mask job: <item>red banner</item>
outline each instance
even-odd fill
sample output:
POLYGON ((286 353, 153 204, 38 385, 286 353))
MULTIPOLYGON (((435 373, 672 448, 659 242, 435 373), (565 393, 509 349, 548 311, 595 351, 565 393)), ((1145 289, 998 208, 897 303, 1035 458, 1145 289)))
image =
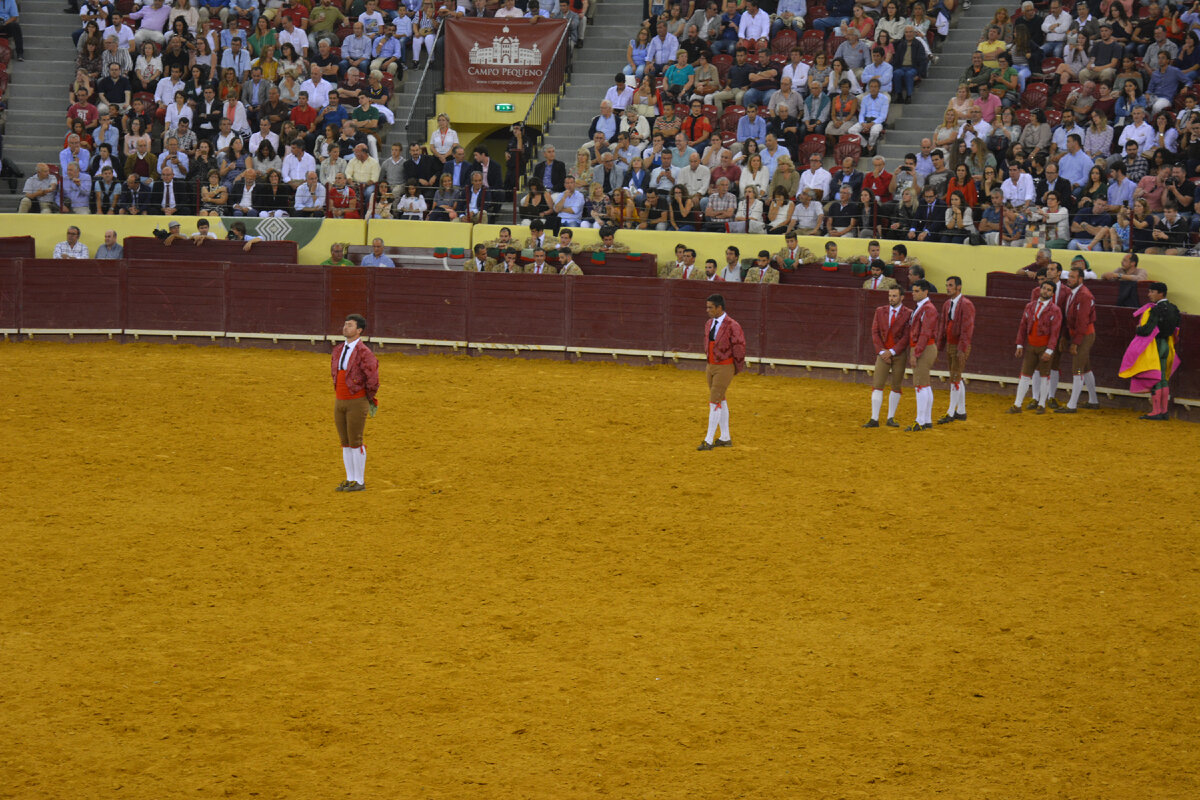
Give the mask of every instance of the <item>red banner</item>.
POLYGON ((462 19, 448 19, 445 40, 445 91, 480 92, 531 93, 537 89, 551 62, 568 24, 563 20, 541 18, 536 22, 523 19, 462 19))

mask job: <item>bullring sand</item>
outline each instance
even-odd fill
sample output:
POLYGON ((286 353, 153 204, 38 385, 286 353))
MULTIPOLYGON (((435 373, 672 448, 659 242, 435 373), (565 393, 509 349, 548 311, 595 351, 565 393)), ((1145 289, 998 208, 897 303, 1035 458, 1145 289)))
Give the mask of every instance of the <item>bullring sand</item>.
MULTIPOLYGON (((864 387, 807 379, 739 377, 730 393, 735 448, 697 454, 707 408, 701 375, 672 368, 383 354, 380 414, 368 424, 367 492, 343 495, 326 354, 163 345, 0 344, 0 452, 5 486, 0 492, 0 797, 7 798, 722 798, 1194 798, 1200 795, 1197 521, 1200 426, 1138 422, 1134 411, 1006 417, 1007 397, 969 395, 969 420, 922 434, 860 429, 869 402, 864 387)), ((912 420, 911 392, 899 416, 912 420)))

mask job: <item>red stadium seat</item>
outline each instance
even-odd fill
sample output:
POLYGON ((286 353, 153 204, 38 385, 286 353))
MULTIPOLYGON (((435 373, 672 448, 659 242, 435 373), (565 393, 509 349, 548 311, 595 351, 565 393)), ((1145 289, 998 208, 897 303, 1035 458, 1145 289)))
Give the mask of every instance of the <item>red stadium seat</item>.
POLYGON ((1044 74, 1053 73, 1063 62, 1062 58, 1054 57, 1046 57, 1042 59, 1041 72, 1044 74))
POLYGON ((863 141, 858 135, 846 135, 841 137, 835 147, 834 154, 835 160, 838 165, 847 157, 851 157, 855 159, 856 164, 862 155, 863 149, 863 141))
POLYGON ((1052 108, 1048 108, 1045 110, 1046 122, 1052 127, 1060 126, 1062 115, 1061 111, 1052 108))
POLYGON ((831 62, 839 46, 845 41, 844 37, 834 34, 829 36, 825 43, 825 50, 827 57, 831 62))
POLYGON ((818 134, 808 134, 798 148, 798 159, 797 168, 801 170, 806 169, 809 157, 814 153, 824 158, 827 145, 826 136, 818 134))
POLYGON ((1042 109, 1046 108, 1048 100, 1048 87, 1044 84, 1028 84, 1021 96, 1021 106, 1028 109, 1042 109))
POLYGON ((801 49, 805 54, 814 55, 823 51, 825 44, 825 37, 823 31, 809 30, 804 32, 800 42, 801 49))
POLYGON ((718 70, 722 84, 726 82, 729 71, 734 62, 733 56, 726 54, 719 54, 712 57, 711 62, 718 70))
POLYGON ((786 55, 790 53, 791 49, 795 46, 797 39, 796 33, 792 30, 788 29, 783 29, 771 40, 771 49, 774 53, 786 55))
POLYGON ((1031 122, 1033 117, 1031 110, 1024 108, 1016 109, 1015 116, 1015 121, 1023 128, 1031 122))

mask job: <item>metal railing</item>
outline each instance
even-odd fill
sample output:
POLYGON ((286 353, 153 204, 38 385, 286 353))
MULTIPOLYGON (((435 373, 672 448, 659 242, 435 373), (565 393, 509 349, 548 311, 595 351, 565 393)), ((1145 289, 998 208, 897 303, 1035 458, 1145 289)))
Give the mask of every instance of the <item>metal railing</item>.
POLYGON ((412 103, 405 118, 396 129, 404 136, 406 153, 407 145, 415 142, 424 144, 428 134, 427 126, 429 117, 434 114, 436 107, 436 98, 443 86, 443 59, 434 56, 443 40, 444 22, 438 28, 433 46, 421 71, 412 103))
POLYGON ((546 130, 553 120, 560 99, 565 90, 566 78, 570 71, 572 51, 568 44, 569 34, 565 26, 556 48, 534 94, 534 98, 522 121, 521 125, 525 137, 532 137, 524 152, 514 152, 512 167, 514 177, 512 189, 512 223, 518 223, 520 197, 532 165, 536 162, 546 130), (531 134, 530 119, 541 120, 541 127, 536 134, 531 134), (526 153, 532 154, 526 162, 521 163, 526 153))

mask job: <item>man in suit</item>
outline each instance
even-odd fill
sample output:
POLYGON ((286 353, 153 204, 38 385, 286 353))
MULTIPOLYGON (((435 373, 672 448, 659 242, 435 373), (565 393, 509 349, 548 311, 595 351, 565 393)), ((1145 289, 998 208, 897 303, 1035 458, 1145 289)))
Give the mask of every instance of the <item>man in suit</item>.
POLYGON ((474 147, 472 172, 478 172, 482 175, 483 185, 489 197, 488 212, 493 215, 498 213, 505 186, 502 167, 498 162, 491 158, 487 149, 481 145, 474 147))
POLYGON ((560 275, 566 275, 581 276, 584 274, 579 266, 573 261, 573 255, 570 250, 560 249, 558 253, 559 266, 558 270, 560 275))
POLYGON ((1099 408, 1095 385, 1095 378, 1090 365, 1090 352, 1095 339, 1095 300, 1093 294, 1084 284, 1085 266, 1072 265, 1067 277, 1068 293, 1065 311, 1062 344, 1068 345, 1072 356, 1072 385, 1071 394, 1066 407, 1057 409, 1055 413, 1076 414, 1081 393, 1086 385, 1089 396, 1088 408, 1099 408))
POLYGON ((470 175, 472 171, 472 164, 466 161, 465 150, 461 145, 456 145, 452 151, 452 158, 447 160, 442 169, 443 174, 451 174, 453 186, 457 188, 464 188, 470 185, 470 175))
POLYGON ((706 379, 709 391, 709 413, 706 437, 697 449, 703 451, 732 446, 729 424, 729 412, 726 394, 734 376, 744 369, 746 350, 745 336, 740 324, 726 313, 724 297, 719 294, 712 294, 706 300, 706 312, 709 318, 705 324, 706 379), (723 436, 713 441, 719 426, 723 436))
POLYGON ((198 102, 194 112, 196 121, 195 132, 200 139, 215 140, 218 134, 222 117, 222 103, 217 99, 214 87, 210 85, 204 89, 203 98, 198 102))
POLYGON ((567 170, 565 164, 555 158, 556 152, 552 145, 547 145, 544 149, 545 159, 534 167, 532 178, 533 182, 544 186, 552 192, 563 192, 564 184, 567 170))
POLYGON ((798 235, 794 232, 787 232, 785 236, 785 246, 775 254, 774 260, 784 269, 793 270, 807 263, 817 261, 809 249, 798 245, 798 235))
POLYGON ((700 280, 704 278, 704 270, 695 264, 697 255, 694 249, 689 248, 684 251, 682 264, 672 269, 668 276, 671 279, 700 280))
POLYGON ((489 198, 490 192, 483 185, 482 172, 471 172, 469 177, 470 185, 463 191, 463 212, 460 216, 460 221, 476 224, 486 224, 488 216, 489 198))
POLYGON ((253 168, 247 168, 239 179, 235 181, 229 195, 230 208, 233 216, 257 216, 257 210, 254 205, 254 196, 257 180, 257 174, 253 168))
MULTIPOLYGON (((1047 280, 1040 285, 1038 298, 1030 302, 1024 309, 1018 332, 1015 356, 1023 359, 1015 403, 1007 413, 1014 414, 1022 413, 1022 405, 1026 393, 1033 382, 1033 375, 1035 371, 1043 377, 1042 385, 1048 387, 1051 357, 1060 337, 1063 315, 1054 300, 1055 285, 1047 280)), ((1047 391, 1039 397, 1035 391, 1034 400, 1038 402, 1037 413, 1044 414, 1047 391)))
POLYGON ((431 199, 441 173, 440 164, 434 157, 424 154, 422 147, 419 143, 412 143, 409 147, 409 158, 404 161, 403 172, 405 182, 416 182, 420 189, 421 193, 425 195, 427 200, 431 199))
POLYGON ((940 231, 944 230, 946 206, 942 201, 938 200, 934 189, 927 185, 924 190, 924 201, 918 208, 916 226, 908 231, 908 238, 919 241, 938 241, 940 231))
POLYGON ((615 236, 617 229, 611 226, 605 226, 599 229, 600 243, 593 246, 593 250, 608 253, 621 254, 630 252, 629 245, 616 241, 615 236))
POLYGON ((963 295, 961 277, 951 275, 945 283, 949 298, 941 310, 938 327, 937 350, 946 352, 951 385, 949 407, 945 415, 938 420, 938 424, 946 424, 956 420, 963 421, 967 418, 965 408, 965 388, 962 381, 962 372, 970 352, 974 328, 975 310, 972 302, 963 295))
POLYGON ((483 243, 474 245, 472 257, 468 259, 464 265, 464 271, 471 272, 494 272, 497 261, 487 256, 487 245, 483 243))
POLYGON ((764 283, 768 284, 779 283, 781 273, 770 264, 770 253, 765 250, 760 250, 753 267, 749 269, 744 279, 744 283, 764 283))
POLYGON ((592 178, 593 182, 600 184, 606 196, 611 196, 614 191, 625 186, 628 173, 624 163, 617 161, 613 152, 609 151, 600 156, 600 163, 592 168, 592 178))
POLYGON ((916 304, 910 323, 909 334, 909 355, 908 360, 912 370, 917 409, 916 421, 905 432, 916 432, 933 428, 932 409, 934 400, 930 377, 931 368, 937 357, 937 332, 938 314, 929 297, 935 290, 933 284, 923 278, 912 285, 911 292, 916 304))
POLYGON ((538 247, 548 247, 553 244, 553 240, 546 234, 544 223, 539 219, 533 219, 529 226, 530 235, 526 238, 523 249, 532 250, 538 247))
POLYGON ((544 275, 553 275, 557 274, 557 269, 546 262, 546 258, 547 252, 544 246, 538 245, 533 248, 533 262, 525 267, 525 274, 544 275))
POLYGON ((195 213, 195 206, 185 181, 176 179, 173 168, 168 165, 162 168, 162 180, 154 185, 152 192, 161 214, 168 216, 195 213))
POLYGON ((887 427, 900 427, 894 419, 900 399, 906 360, 905 353, 909 344, 909 326, 912 313, 910 309, 902 305, 903 290, 898 285, 888 289, 888 304, 876 309, 872 324, 872 343, 877 354, 871 398, 872 418, 861 427, 868 428, 878 428, 884 387, 890 385, 888 412, 886 423, 887 427))
POLYGON ((870 276, 863 283, 863 288, 873 290, 888 290, 901 288, 898 282, 893 278, 884 275, 884 263, 880 259, 875 259, 869 264, 870 276))

